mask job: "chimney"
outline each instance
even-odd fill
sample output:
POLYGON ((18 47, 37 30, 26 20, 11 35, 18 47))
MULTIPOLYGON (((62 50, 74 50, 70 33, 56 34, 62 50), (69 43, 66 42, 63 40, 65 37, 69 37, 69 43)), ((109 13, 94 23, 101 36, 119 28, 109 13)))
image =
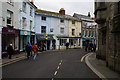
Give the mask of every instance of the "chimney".
POLYGON ((34 0, 31 0, 31 3, 34 4, 34 0))
POLYGON ((91 17, 90 12, 88 12, 88 17, 91 17))
POLYGON ((61 8, 59 12, 61 15, 65 15, 65 11, 64 8, 61 8))

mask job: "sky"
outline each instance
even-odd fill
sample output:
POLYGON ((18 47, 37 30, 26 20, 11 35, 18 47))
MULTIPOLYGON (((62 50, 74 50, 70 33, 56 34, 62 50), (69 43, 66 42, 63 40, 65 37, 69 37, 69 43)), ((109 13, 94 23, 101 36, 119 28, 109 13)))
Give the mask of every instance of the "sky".
POLYGON ((71 16, 75 13, 86 15, 88 15, 88 12, 90 12, 92 17, 94 17, 94 0, 34 0, 35 5, 40 9, 54 12, 60 12, 58 11, 62 8, 64 8, 66 12, 66 14, 71 15, 71 16))

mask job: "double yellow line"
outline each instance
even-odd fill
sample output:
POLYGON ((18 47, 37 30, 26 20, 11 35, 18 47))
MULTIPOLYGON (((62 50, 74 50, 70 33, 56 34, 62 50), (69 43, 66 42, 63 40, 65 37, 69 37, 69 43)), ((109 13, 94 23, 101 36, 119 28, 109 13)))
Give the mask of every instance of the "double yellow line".
POLYGON ((0 67, 2 67, 13 63, 26 58, 26 56, 20 56, 22 57, 15 58, 4 63, 0 63, 0 67))

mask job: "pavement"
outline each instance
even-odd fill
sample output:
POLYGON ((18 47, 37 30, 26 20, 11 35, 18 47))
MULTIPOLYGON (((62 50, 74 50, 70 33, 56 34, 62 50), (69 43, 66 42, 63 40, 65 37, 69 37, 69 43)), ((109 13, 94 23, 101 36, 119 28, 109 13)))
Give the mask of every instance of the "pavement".
MULTIPOLYGON (((85 57, 85 61, 89 68, 97 75, 102 79, 109 79, 114 80, 112 79, 118 80, 118 77, 120 80, 120 74, 117 73, 113 71, 107 67, 106 68, 106 64, 105 61, 98 59, 96 57, 95 53, 87 53, 89 54, 85 57)), ((3 66, 13 63, 17 61, 22 60, 27 58, 26 55, 27 54, 23 52, 23 53, 18 54, 13 56, 12 59, 4 58, 2 60, 1 66, 3 66)))
POLYGON ((97 74, 95 75, 97 75, 101 78, 107 80, 120 80, 120 74, 117 73, 113 71, 107 67, 106 66, 106 62, 104 60, 98 59, 96 58, 96 54, 94 53, 87 53, 89 54, 85 59, 85 61, 86 63, 93 72, 97 74))

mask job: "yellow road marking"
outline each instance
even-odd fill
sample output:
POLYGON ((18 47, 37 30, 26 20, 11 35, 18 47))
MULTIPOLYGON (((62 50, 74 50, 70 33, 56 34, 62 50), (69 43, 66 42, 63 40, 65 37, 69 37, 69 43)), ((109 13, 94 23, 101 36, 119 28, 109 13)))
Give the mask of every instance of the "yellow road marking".
POLYGON ((0 67, 3 66, 9 65, 10 64, 16 62, 25 58, 25 56, 21 56, 23 57, 16 58, 6 62, 7 63, 3 63, 2 65, 0 65, 0 67))
POLYGON ((89 54, 84 55, 81 59, 81 62, 83 62, 84 58, 89 54))

